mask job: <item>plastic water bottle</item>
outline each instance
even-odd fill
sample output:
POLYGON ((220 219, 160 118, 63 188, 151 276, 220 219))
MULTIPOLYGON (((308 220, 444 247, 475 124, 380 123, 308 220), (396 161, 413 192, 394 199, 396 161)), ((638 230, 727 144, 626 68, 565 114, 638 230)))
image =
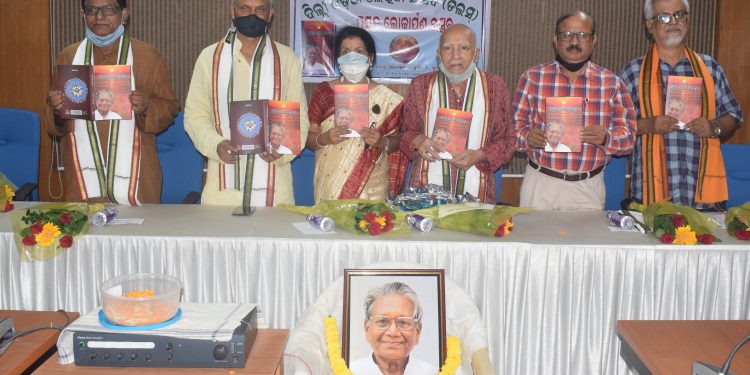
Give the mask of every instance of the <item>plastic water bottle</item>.
POLYGON ((332 218, 314 214, 307 215, 308 222, 314 227, 319 229, 324 232, 329 232, 333 230, 335 226, 335 222, 332 218))
POLYGON ((629 230, 634 228, 635 222, 633 218, 622 213, 618 211, 607 211, 606 215, 609 220, 615 225, 624 229, 629 230))
POLYGON ((419 230, 422 232, 428 232, 432 231, 433 223, 432 219, 423 217, 423 216, 416 214, 407 214, 406 217, 407 222, 414 228, 419 230))
POLYGON ((117 216, 118 212, 117 208, 113 207, 109 207, 102 210, 92 215, 91 220, 90 218, 92 224, 99 227, 104 225, 112 221, 117 216))

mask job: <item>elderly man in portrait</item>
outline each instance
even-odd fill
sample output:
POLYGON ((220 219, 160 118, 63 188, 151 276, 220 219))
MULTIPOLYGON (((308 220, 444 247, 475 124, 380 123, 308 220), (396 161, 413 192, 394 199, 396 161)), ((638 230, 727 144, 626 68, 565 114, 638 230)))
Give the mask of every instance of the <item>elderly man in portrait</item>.
POLYGON ((422 329, 422 321, 423 311, 417 295, 412 288, 402 282, 392 282, 369 291, 365 299, 365 316, 364 329, 366 339, 372 349, 370 356, 352 361, 350 369, 354 374, 361 375, 413 375, 434 374, 438 373, 438 369, 426 362, 410 356, 411 351, 419 342, 422 329))
POLYGON ((562 122, 553 120, 547 123, 545 130, 545 134, 547 142, 544 151, 547 152, 571 152, 571 149, 566 145, 561 142, 564 136, 565 132, 565 127, 562 122))
POLYGON ((123 118, 118 114, 110 109, 114 102, 114 93, 110 89, 106 88, 102 88, 97 90, 95 94, 95 102, 96 106, 95 117, 95 121, 106 120, 120 120, 123 118))
POLYGON ((304 74, 317 75, 326 75, 330 74, 326 67, 318 61, 321 54, 320 48, 313 44, 309 44, 305 49, 305 58, 303 62, 302 71, 304 74))
POLYGON ((270 125, 269 138, 270 143, 272 149, 276 152, 280 154, 287 155, 293 154, 291 150, 287 147, 281 144, 285 137, 285 130, 283 125, 278 123, 274 123, 270 125))
POLYGON ((685 108, 685 102, 678 98, 673 98, 668 100, 666 108, 666 115, 678 120, 679 121, 680 115, 684 112, 685 108))
POLYGON ((180 105, 172 92, 170 74, 165 60, 153 46, 130 37, 128 24, 130 14, 125 0, 81 0, 81 13, 86 25, 84 40, 68 46, 57 56, 56 65, 130 65, 132 70, 130 102, 134 114, 131 120, 121 120, 109 109, 114 99, 112 93, 96 92, 97 105, 102 104, 94 124, 83 120, 61 120, 58 115, 63 105, 62 93, 57 85, 57 77, 52 77, 47 106, 43 118, 44 126, 49 134, 61 137, 65 172, 65 200, 69 202, 83 201, 139 205, 143 203, 160 203, 162 173, 157 156, 156 145, 156 134, 162 131, 171 123, 180 105))
POLYGON ((652 43, 645 55, 630 61, 620 73, 633 99, 637 121, 638 139, 632 159, 631 197, 646 204, 669 199, 673 202, 699 209, 711 209, 728 198, 724 165, 720 149, 720 138, 728 138, 743 121, 743 111, 733 94, 724 71, 717 61, 710 56, 697 53, 686 46, 690 20, 690 8, 688 0, 646 0, 644 6, 645 25, 652 43), (701 77, 703 85, 701 116, 684 125, 684 132, 678 125, 678 119, 665 111, 663 104, 669 76, 701 77))
POLYGON ((294 203, 290 162, 295 155, 283 155, 274 150, 267 151, 258 155, 238 155, 238 148, 232 146, 228 138, 230 133, 229 106, 234 101, 267 99, 296 102, 300 103, 300 144, 304 144, 309 127, 305 96, 302 84, 301 64, 293 51, 288 47, 273 41, 267 32, 274 15, 272 0, 230 0, 229 9, 234 25, 219 42, 205 48, 197 58, 186 102, 185 113, 185 129, 200 153, 208 158, 206 180, 201 199, 202 204, 217 205, 230 205, 246 207, 273 206, 284 203, 294 203))
POLYGON ((514 101, 514 116, 517 135, 517 149, 527 151, 528 162, 521 188, 520 205, 542 209, 580 210, 585 209, 602 209, 605 201, 605 189, 602 172, 611 155, 623 155, 631 152, 635 136, 635 120, 632 103, 624 84, 617 75, 590 61, 591 55, 597 42, 595 20, 589 15, 581 11, 573 11, 558 18, 552 40, 556 55, 555 59, 528 69, 519 79, 514 101), (548 140, 543 129, 545 100, 550 97, 561 97, 566 96, 581 97, 585 103, 583 113, 582 144, 580 152, 565 153, 544 151, 548 140))
POLYGON ((441 34, 438 50, 439 70, 418 76, 413 79, 409 88, 403 111, 404 133, 399 147, 412 162, 410 186, 424 186, 428 184, 443 185, 445 180, 451 185, 443 187, 455 195, 470 194, 483 202, 495 204, 495 171, 511 159, 514 149, 514 135, 508 111, 507 89, 501 77, 478 69, 476 65, 480 52, 474 32, 463 24, 454 24, 441 34), (450 161, 442 161, 435 143, 431 138, 438 108, 456 109, 472 113, 467 149, 454 155, 450 161))

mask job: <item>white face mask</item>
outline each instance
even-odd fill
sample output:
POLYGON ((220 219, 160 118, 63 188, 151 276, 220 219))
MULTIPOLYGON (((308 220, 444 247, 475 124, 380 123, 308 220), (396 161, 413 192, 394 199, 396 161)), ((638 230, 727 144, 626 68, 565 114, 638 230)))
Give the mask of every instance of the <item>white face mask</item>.
POLYGON ((346 80, 352 83, 358 83, 365 77, 370 67, 368 56, 352 51, 340 57, 337 60, 339 64, 339 70, 346 80))
POLYGON ((370 66, 367 62, 363 64, 354 64, 340 65, 339 70, 347 81, 351 83, 357 83, 361 81, 366 75, 369 70, 370 66))
POLYGON ((453 73, 449 72, 447 68, 441 60, 439 64, 439 68, 450 82, 454 84, 458 84, 470 78, 474 72, 476 65, 474 61, 476 53, 475 52, 472 56, 470 65, 461 73, 453 73))

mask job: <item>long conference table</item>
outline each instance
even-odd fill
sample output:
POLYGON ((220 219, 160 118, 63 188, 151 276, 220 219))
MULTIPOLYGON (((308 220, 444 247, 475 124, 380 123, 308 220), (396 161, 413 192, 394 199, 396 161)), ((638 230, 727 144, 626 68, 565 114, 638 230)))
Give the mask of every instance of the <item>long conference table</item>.
MULTIPOLYGON (((616 330, 616 320, 741 320, 750 318, 750 243, 730 238, 723 229, 716 230, 721 243, 691 246, 661 245, 655 237, 634 233, 610 232, 602 211, 560 212, 540 211, 514 216, 514 231, 502 240, 439 229, 424 233, 371 237, 338 230, 336 234, 304 235, 290 224, 305 221, 302 215, 271 208, 259 208, 252 217, 231 216, 233 208, 190 205, 149 205, 141 207, 119 207, 119 218, 144 218, 143 224, 94 227, 63 254, 49 261, 22 261, 14 242, 8 213, 0 214, 0 309, 77 311, 84 314, 100 306, 98 286, 103 281, 122 274, 145 272, 167 273, 184 281, 184 302, 251 302, 260 304, 270 328, 293 328, 296 319, 343 270, 384 261, 410 262, 445 270, 446 276, 463 286, 478 307, 485 321, 492 361, 500 374, 626 374, 631 372, 619 355, 620 345, 616 330)), ((30 205, 19 203, 16 210, 30 205)))

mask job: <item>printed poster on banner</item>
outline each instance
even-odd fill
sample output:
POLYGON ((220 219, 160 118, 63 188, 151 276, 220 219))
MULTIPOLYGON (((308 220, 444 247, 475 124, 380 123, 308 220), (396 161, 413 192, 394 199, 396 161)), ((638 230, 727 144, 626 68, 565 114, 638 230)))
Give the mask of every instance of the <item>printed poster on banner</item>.
MULTIPOLYGON (((372 69, 372 77, 382 82, 407 83, 415 76, 437 70, 438 64, 436 57, 441 32, 455 24, 464 24, 474 31, 477 37, 477 48, 481 48, 478 64, 480 68, 486 65, 486 57, 489 52, 486 36, 489 32, 490 0, 391 0, 372 2, 345 0, 290 0, 292 46, 301 61, 305 62, 306 54, 305 48, 311 36, 319 37, 317 31, 311 33, 312 27, 309 21, 329 22, 333 24, 334 34, 347 26, 358 26, 370 32, 374 39, 377 53, 375 62, 372 69)), ((318 82, 330 80, 330 76, 317 76, 312 73, 303 73, 304 82, 318 82)), ((332 60, 335 66, 335 51, 333 51, 332 60)), ((338 71, 334 70, 334 74, 338 77, 338 71)), ((318 62, 322 64, 318 56, 318 62)))

